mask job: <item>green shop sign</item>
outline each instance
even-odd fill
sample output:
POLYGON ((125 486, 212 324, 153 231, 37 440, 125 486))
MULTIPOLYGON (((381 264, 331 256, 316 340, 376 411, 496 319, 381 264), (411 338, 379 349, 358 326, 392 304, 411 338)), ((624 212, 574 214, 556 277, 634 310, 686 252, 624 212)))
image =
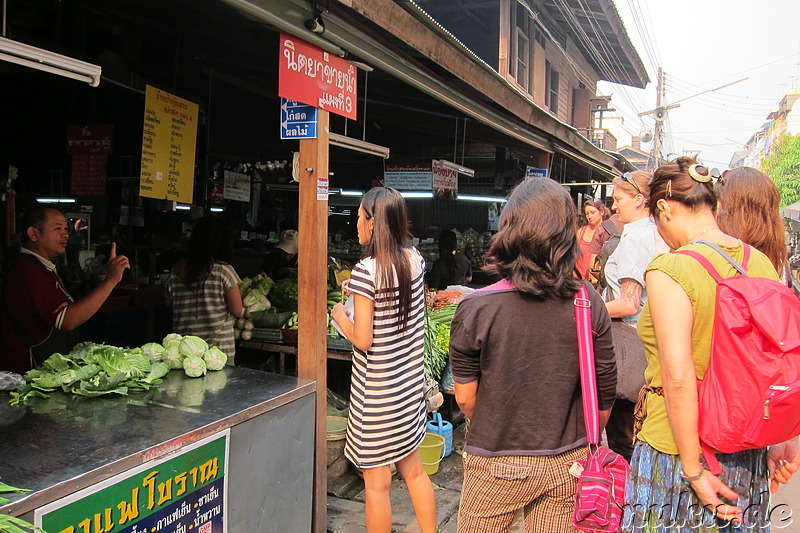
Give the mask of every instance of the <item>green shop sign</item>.
POLYGON ((229 429, 184 447, 177 452, 149 462, 37 509, 34 515, 34 523, 49 533, 206 533, 226 531, 225 515, 227 496, 226 468, 228 453, 229 429))

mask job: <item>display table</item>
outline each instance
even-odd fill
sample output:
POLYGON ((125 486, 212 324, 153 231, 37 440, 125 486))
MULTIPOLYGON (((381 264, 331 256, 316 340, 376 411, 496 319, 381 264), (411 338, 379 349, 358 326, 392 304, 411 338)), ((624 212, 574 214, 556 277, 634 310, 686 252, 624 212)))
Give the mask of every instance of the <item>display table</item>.
MULTIPOLYGON (((279 358, 279 374, 285 375, 285 354, 297 356, 297 346, 283 343, 274 343, 251 340, 241 340, 236 342, 238 348, 250 349, 278 354, 279 358)), ((327 359, 331 360, 352 361, 352 351, 335 350, 327 349, 327 359)))
POLYGON ((88 524, 103 525, 97 530, 171 532, 193 530, 223 531, 216 526, 224 521, 229 532, 310 531, 312 514, 316 382, 237 367, 228 367, 200 378, 190 378, 175 370, 154 390, 122 396, 89 398, 57 393, 47 399, 32 399, 23 406, 3 405, 0 429, 0 481, 33 491, 22 495, 11 495, 12 502, 0 508, 0 512, 32 521, 69 509, 70 500, 76 510, 68 525, 52 521, 47 531, 80 530, 88 524))

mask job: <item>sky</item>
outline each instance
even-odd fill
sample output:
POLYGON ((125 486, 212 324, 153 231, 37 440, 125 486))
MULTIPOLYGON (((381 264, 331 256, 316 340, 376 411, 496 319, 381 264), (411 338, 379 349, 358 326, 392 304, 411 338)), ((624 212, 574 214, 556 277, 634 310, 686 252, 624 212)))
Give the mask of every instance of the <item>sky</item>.
MULTIPOLYGON (((707 165, 727 169, 734 152, 742 148, 752 134, 760 130, 770 112, 776 110, 781 99, 789 90, 800 87, 800 0, 672 0, 668 2, 652 0, 613 0, 631 39, 648 72, 651 81, 644 90, 600 82, 597 94, 612 95, 612 107, 618 111, 604 115, 603 124, 617 136, 619 146, 630 145, 631 136, 653 128, 653 117, 637 115, 656 108, 656 82, 658 65, 664 70, 665 96, 662 105, 680 102, 680 106, 670 110, 666 122, 666 146, 661 152, 671 160, 687 151, 700 151, 699 159, 707 165), (739 81, 728 87, 698 95, 698 93, 739 81)), ((642 144, 643 150, 650 151, 652 143, 642 144)))

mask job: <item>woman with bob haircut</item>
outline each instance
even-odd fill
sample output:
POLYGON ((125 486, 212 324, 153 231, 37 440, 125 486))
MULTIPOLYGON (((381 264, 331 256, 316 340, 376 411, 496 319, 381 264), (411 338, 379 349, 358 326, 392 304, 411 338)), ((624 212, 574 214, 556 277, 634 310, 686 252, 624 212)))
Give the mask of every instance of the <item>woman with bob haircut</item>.
MULTIPOLYGON (((774 490, 779 482, 785 482, 800 465, 796 440, 772 447, 768 458, 766 448, 716 455, 723 470, 719 478, 708 471, 702 457, 698 429, 699 412, 697 381, 703 378, 710 362, 712 330, 715 314, 716 282, 695 258, 682 254, 671 253, 658 255, 648 266, 645 276, 648 298, 638 322, 638 333, 644 344, 648 364, 645 373, 646 384, 637 406, 636 419, 640 425, 631 463, 631 477, 628 484, 624 531, 728 531, 734 521, 749 530, 768 530, 770 477, 774 490)), ((720 230, 715 215, 717 200, 711 181, 711 171, 690 158, 682 157, 657 169, 650 184, 650 212, 662 237, 673 250, 691 250, 704 256, 724 278, 737 272, 716 250, 697 241, 702 240, 715 244, 740 264, 744 257, 744 243, 720 230)), ((747 269, 751 276, 779 279, 770 260, 758 250, 751 249, 747 269)))
POLYGON ((450 357, 457 401, 470 425, 464 449, 464 479, 458 515, 458 532, 507 531, 517 511, 523 510, 526 531, 570 532, 577 480, 568 472, 571 465, 586 454, 574 299, 581 284, 589 288, 601 424, 605 424, 615 397, 616 369, 609 316, 602 299, 587 281, 576 279, 574 270, 578 249, 576 234, 576 209, 567 191, 551 179, 529 179, 519 184, 510 195, 499 219, 499 231, 493 236, 487 256, 488 266, 502 281, 469 294, 460 303, 451 325, 450 357))
POLYGON ((416 248, 406 246, 410 236, 406 203, 400 193, 390 188, 376 187, 364 195, 358 210, 357 230, 360 244, 366 245, 366 256, 353 268, 349 282, 342 285, 346 294, 353 294, 353 317, 341 302, 332 308, 330 315, 354 346, 345 454, 349 460, 363 471, 366 499, 366 526, 370 533, 390 533, 392 525, 390 490, 392 478, 390 465, 395 463, 407 486, 422 533, 435 533, 437 524, 433 485, 423 467, 419 448, 425 436, 426 416, 424 397, 425 374, 423 365, 425 296, 424 281, 425 263, 416 248))
POLYGON ((790 280, 786 242, 786 230, 780 215, 780 192, 772 180, 765 174, 756 169, 748 167, 739 167, 725 172, 715 185, 715 190, 718 199, 717 218, 720 229, 729 234, 742 240, 765 254, 770 260, 783 281, 791 286, 790 280))

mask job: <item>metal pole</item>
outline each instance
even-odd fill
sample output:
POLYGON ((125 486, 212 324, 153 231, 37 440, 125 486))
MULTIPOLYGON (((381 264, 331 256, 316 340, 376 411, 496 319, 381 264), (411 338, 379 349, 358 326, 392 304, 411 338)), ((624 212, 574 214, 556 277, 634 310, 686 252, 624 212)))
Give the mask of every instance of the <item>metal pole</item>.
MULTIPOLYGON (((662 122, 657 120, 656 119, 654 131, 653 154, 653 158, 654 170, 660 167, 661 136, 662 128, 662 122)), ((657 94, 656 109, 661 108, 663 85, 663 71, 661 67, 658 68, 657 87, 657 94)))

